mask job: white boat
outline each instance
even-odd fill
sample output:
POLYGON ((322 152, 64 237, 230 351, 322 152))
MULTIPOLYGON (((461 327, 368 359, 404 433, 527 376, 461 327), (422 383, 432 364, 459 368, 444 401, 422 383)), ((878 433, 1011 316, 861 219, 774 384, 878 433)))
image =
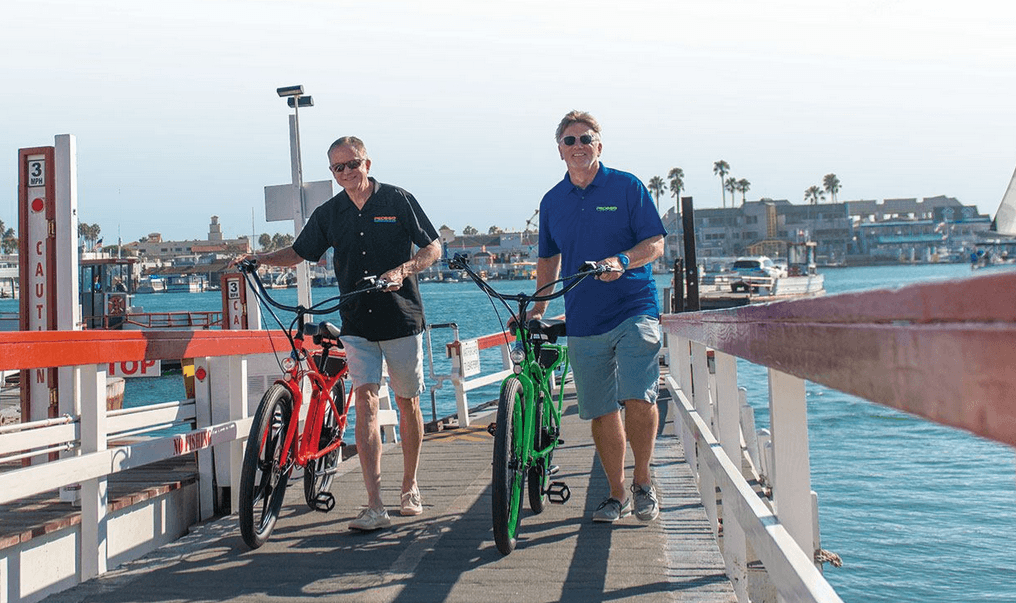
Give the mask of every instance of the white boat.
POLYGON ((975 243, 976 250, 971 256, 971 269, 983 268, 993 266, 1016 264, 1016 170, 1013 175, 986 236, 990 237, 975 243))
POLYGON ((175 275, 167 277, 166 282, 166 292, 202 292, 206 290, 206 281, 204 276, 192 274, 187 275, 175 275))
POLYGON ((136 289, 136 293, 141 294, 158 293, 166 291, 166 283, 162 278, 155 276, 150 276, 142 279, 138 284, 136 289))

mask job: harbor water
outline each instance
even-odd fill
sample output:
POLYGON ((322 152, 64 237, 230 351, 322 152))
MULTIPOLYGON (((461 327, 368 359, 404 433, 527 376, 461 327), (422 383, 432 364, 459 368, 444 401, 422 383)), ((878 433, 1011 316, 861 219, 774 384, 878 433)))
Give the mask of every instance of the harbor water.
MULTIPOLYGON (((1016 560, 1011 542, 1016 530, 1016 456, 1014 449, 810 383, 807 387, 812 487, 818 493, 822 547, 841 556, 843 568, 826 567, 825 574, 845 602, 913 602, 940 603, 983 601, 1016 603, 1016 560)), ((470 282, 420 284, 429 324, 456 322, 462 339, 476 337, 498 331, 509 316, 502 306, 499 318, 487 297, 470 282)), ((971 276, 968 264, 840 268, 823 270, 828 294, 971 276)), ((221 310, 220 292, 137 295, 134 304, 152 312, 221 310)), ((124 404, 132 406, 183 398, 182 380, 178 374, 158 378, 128 380, 124 404)), ((765 369, 740 361, 737 369, 760 428, 768 426, 767 386, 765 369)), ((421 399, 425 421, 455 413, 455 399, 449 383, 435 392, 433 412, 429 391, 421 399)), ((450 329, 433 331, 435 374, 450 372, 443 345, 452 338, 450 329)), ((532 292, 533 281, 499 281, 494 287, 505 293, 532 292)), ((484 372, 501 367, 501 353, 495 348, 480 353, 484 372)), ((469 392, 471 405, 496 398, 497 385, 469 392)), ((282 301, 295 303, 295 289, 271 291, 282 301)), ((315 302, 335 293, 334 289, 314 288, 315 302)), ((16 300, 0 300, 0 312, 17 310, 16 300)), ((562 301, 556 299, 549 315, 563 313, 562 301)), ((667 276, 659 275, 660 288, 669 284, 667 276)), ((273 329, 270 316, 264 317, 265 327, 273 329)))

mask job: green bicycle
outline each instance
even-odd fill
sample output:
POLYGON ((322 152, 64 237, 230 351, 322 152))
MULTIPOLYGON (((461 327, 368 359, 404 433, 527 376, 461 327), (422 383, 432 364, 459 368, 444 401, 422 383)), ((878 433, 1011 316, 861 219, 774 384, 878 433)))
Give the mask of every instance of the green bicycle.
POLYGON ((565 321, 555 319, 525 320, 527 308, 533 302, 548 301, 562 296, 580 283, 585 277, 608 272, 608 268, 588 262, 580 272, 549 283, 531 295, 523 294, 506 295, 499 293, 469 267, 463 256, 457 255, 449 261, 449 268, 463 271, 491 298, 500 300, 511 315, 509 326, 515 337, 510 353, 514 373, 501 382, 496 421, 490 430, 494 438, 492 473, 492 523, 497 548, 504 555, 510 554, 515 548, 521 517, 524 490, 527 484, 530 508, 534 514, 542 513, 547 501, 563 505, 570 497, 570 490, 564 482, 549 480, 558 470, 552 463, 553 452, 561 444, 560 431, 564 391, 562 386, 555 401, 551 386, 553 374, 560 369, 562 381, 569 368, 567 346, 556 343, 558 338, 566 335, 565 321), (565 283, 560 291, 545 295, 540 292, 552 288, 559 283, 565 283), (517 302, 517 312, 507 302, 517 302))

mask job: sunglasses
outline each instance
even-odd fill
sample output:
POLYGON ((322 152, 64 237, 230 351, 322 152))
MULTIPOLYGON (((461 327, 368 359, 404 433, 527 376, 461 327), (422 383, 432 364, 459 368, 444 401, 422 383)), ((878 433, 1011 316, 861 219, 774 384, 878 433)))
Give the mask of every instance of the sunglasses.
POLYGON ((331 170, 336 173, 341 173, 347 168, 354 170, 360 167, 364 160, 362 159, 354 159, 343 163, 337 163, 330 166, 331 170))
MULTIPOLYGON (((588 145, 592 143, 594 139, 592 135, 585 134, 578 137, 578 140, 581 144, 588 145)), ((565 146, 573 146, 576 142, 576 136, 566 136, 561 139, 565 146)))

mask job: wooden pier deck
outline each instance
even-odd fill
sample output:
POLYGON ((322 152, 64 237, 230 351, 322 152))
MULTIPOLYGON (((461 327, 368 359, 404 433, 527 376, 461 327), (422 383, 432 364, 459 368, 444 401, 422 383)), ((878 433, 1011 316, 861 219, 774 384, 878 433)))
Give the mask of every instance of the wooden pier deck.
POLYGON ((566 441, 554 457, 573 496, 565 505, 550 505, 540 516, 525 510, 516 551, 502 557, 494 545, 490 517, 490 467, 492 439, 484 430, 490 416, 466 428, 427 434, 423 447, 419 479, 426 509, 420 517, 400 517, 397 512, 402 462, 398 444, 387 444, 382 463, 384 497, 392 515, 393 527, 366 535, 346 529, 366 500, 357 459, 344 460, 332 487, 337 507, 327 515, 310 510, 303 501, 300 475, 291 480, 282 516, 268 544, 251 552, 240 539, 235 513, 194 527, 190 535, 141 559, 46 599, 52 603, 214 600, 227 601, 276 601, 307 600, 372 602, 589 601, 735 601, 734 595, 677 436, 660 436, 653 468, 662 503, 659 520, 643 524, 632 516, 611 525, 593 523, 589 516, 608 491, 592 442, 588 422, 579 420, 574 403, 568 403, 562 438, 566 441))

